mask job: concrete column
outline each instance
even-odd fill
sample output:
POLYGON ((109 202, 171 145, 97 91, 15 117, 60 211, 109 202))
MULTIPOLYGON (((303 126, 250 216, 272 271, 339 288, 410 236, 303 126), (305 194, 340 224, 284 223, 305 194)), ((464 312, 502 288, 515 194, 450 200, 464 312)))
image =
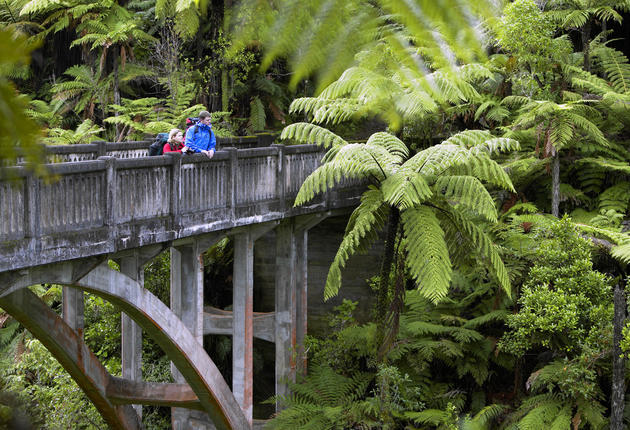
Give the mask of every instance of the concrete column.
POLYGON ((294 235, 296 244, 296 261, 295 268, 296 298, 295 302, 296 318, 295 322, 296 332, 296 362, 297 372, 305 375, 307 367, 307 360, 304 347, 304 343, 307 332, 308 289, 308 229, 297 229, 294 235))
MULTIPOLYGON (((203 264, 202 255, 194 244, 171 247, 170 294, 171 309, 191 332, 199 344, 203 349, 203 264)), ((183 408, 172 408, 172 426, 174 430, 190 429, 191 411, 183 408)), ((182 383, 186 382, 181 374, 171 362, 171 372, 176 383, 182 383)))
POLYGON ((79 337, 83 338, 84 322, 84 296, 83 292, 75 288, 64 286, 62 290, 62 312, 63 320, 73 329, 78 333, 79 337))
MULTIPOLYGON (((195 245, 171 247, 171 268, 170 279, 171 283, 170 294, 171 308, 193 335, 200 345, 203 345, 203 265, 202 256, 198 254, 195 245)), ((172 368, 176 382, 185 382, 176 370, 172 368)))
MULTIPOLYGON (((121 353, 122 377, 126 379, 142 381, 142 328, 122 311, 121 316, 121 353)), ((119 258, 120 272, 137 281, 140 285, 144 285, 144 271, 137 252, 132 255, 119 258)), ((142 405, 133 405, 141 418, 142 412, 142 405)))
POLYGON ((252 424, 253 394, 253 252, 254 240, 251 229, 246 229, 242 232, 234 235, 233 295, 233 370, 232 374, 234 395, 243 410, 248 421, 252 424))
MULTIPOLYGON (((295 381, 296 329, 296 269, 297 263, 296 256, 296 237, 294 233, 292 220, 287 220, 276 228, 276 256, 275 279, 275 345, 276 349, 275 360, 275 395, 283 396, 289 394, 288 381, 295 381)), ((275 407, 278 411, 278 402, 275 407)))

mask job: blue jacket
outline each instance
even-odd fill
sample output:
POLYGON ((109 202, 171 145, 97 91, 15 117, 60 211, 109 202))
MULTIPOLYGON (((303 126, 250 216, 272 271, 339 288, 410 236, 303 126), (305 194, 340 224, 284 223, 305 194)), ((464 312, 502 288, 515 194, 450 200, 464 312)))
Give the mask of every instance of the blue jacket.
POLYGON ((201 123, 195 125, 190 127, 186 132, 185 145, 196 153, 198 153, 204 150, 214 150, 216 145, 216 139, 211 126, 201 123))

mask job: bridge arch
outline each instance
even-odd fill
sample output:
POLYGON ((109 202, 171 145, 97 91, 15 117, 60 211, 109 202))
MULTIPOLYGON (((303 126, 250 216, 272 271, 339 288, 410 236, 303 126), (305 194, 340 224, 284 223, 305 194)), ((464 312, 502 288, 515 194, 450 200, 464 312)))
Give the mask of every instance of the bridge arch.
POLYGON ((235 398, 216 366, 186 327, 165 304, 134 280, 94 259, 88 259, 41 266, 0 274, 0 305, 28 328, 41 340, 85 391, 108 422, 114 428, 136 428, 137 423, 129 422, 130 405, 113 405, 101 387, 106 387, 109 381, 101 374, 103 366, 88 359, 90 366, 84 367, 85 359, 74 363, 69 352, 80 348, 80 357, 93 355, 81 340, 72 338, 77 334, 51 310, 33 294, 23 288, 38 283, 51 282, 76 288, 99 296, 109 301, 123 311, 142 327, 145 332, 155 340, 173 362, 189 384, 203 410, 207 412, 217 427, 221 429, 245 429, 251 427, 235 398), (60 339, 51 338, 50 322, 46 322, 46 315, 52 321, 52 325, 59 328, 60 339), (40 312, 28 312, 37 308, 40 312), (48 312, 41 308, 43 303, 48 312))

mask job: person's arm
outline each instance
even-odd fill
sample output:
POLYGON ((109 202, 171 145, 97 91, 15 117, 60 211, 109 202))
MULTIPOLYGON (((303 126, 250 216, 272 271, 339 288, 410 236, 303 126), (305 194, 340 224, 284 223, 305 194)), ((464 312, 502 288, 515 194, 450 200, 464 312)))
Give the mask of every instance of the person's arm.
POLYGON ((197 153, 201 152, 201 150, 198 146, 198 141, 197 143, 199 133, 195 133, 195 130, 196 126, 192 126, 187 130, 186 135, 185 142, 185 146, 194 152, 197 153))

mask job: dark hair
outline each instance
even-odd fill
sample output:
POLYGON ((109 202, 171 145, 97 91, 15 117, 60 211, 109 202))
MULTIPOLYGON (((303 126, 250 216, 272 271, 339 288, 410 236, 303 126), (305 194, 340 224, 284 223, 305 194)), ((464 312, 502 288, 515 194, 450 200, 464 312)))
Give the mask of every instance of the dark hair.
POLYGON ((200 121, 206 119, 204 118, 210 117, 210 113, 207 111, 204 110, 200 112, 198 116, 200 121))

